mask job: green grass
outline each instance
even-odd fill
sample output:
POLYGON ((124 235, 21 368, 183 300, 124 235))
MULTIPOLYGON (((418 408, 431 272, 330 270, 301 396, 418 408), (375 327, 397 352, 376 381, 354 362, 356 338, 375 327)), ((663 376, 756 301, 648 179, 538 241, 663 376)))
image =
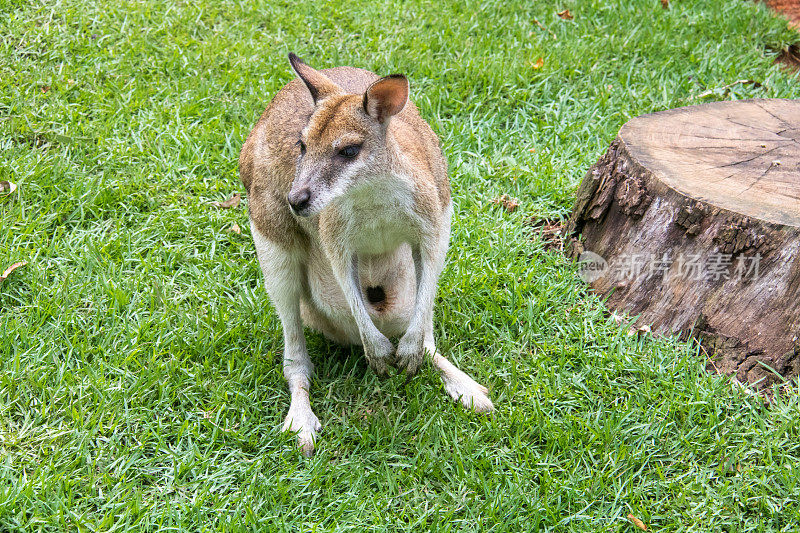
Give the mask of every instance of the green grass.
POLYGON ((0 1, 0 178, 18 183, 17 194, 0 202, 0 269, 17 260, 30 261, 0 286, 0 531, 245 530, 636 531, 625 517, 631 512, 657 531, 795 531, 800 517, 800 398, 790 389, 768 404, 704 370, 705 358, 694 346, 673 340, 630 337, 579 280, 574 266, 544 245, 524 222, 528 216, 566 217, 577 183, 627 119, 643 113, 715 99, 800 96, 798 80, 771 64, 778 50, 799 37, 758 3, 740 0, 674 0, 667 11, 657 1, 615 2, 565 0, 561 2, 420 0, 390 2, 128 1, 55 0, 44 2, 0 1), (438 342, 442 351, 489 388, 497 409, 492 417, 474 415, 449 402, 430 368, 411 380, 374 377, 358 349, 335 348, 311 333, 309 347, 317 368, 311 402, 324 425, 316 456, 306 461, 279 428, 290 402, 281 371, 281 326, 263 290, 244 208, 217 211, 208 204, 238 190, 237 159, 243 140, 272 95, 291 78, 288 50, 319 68, 343 64, 408 74, 419 109, 441 137, 449 162, 456 210, 449 261, 441 281, 436 312, 438 342), (489 202, 503 192, 520 198, 521 208, 511 215, 489 202), (740 78, 762 83, 721 89, 740 78), (556 17, 566 7, 576 16, 572 22, 556 17), (225 231, 236 222, 243 235, 225 231))

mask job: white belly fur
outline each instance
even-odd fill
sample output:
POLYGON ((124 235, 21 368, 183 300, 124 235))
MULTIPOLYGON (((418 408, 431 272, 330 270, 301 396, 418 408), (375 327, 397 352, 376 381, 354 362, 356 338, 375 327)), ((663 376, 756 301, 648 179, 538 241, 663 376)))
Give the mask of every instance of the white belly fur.
MULTIPOLYGON (((410 246, 403 242, 392 252, 376 255, 360 254, 358 271, 363 296, 369 313, 376 327, 387 337, 399 337, 405 332, 411 316, 416 296, 416 282, 415 269, 410 246), (368 287, 381 287, 387 297, 384 301, 373 305, 368 302, 365 292, 368 287)), ((310 304, 328 320, 329 324, 316 324, 312 313, 304 313, 309 319, 306 325, 321 331, 335 340, 357 344, 361 343, 357 326, 343 293, 322 251, 315 247, 309 257, 307 274, 308 284, 311 300, 310 304), (325 331, 332 328, 337 331, 325 331)))

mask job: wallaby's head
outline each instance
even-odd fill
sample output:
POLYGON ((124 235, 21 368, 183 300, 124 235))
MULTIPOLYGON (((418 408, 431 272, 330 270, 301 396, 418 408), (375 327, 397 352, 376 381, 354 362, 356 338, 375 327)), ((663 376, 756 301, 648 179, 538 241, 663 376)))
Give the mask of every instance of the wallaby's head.
POLYGON ((328 77, 307 65, 294 54, 288 54, 291 66, 308 89, 314 102, 314 112, 297 140, 298 154, 295 177, 288 195, 288 201, 295 214, 305 216, 316 214, 332 201, 358 187, 367 186, 370 180, 389 172, 390 156, 387 147, 387 128, 391 117, 402 111, 408 100, 409 86, 407 79, 401 75, 387 76, 372 83, 364 94, 348 94, 328 77))

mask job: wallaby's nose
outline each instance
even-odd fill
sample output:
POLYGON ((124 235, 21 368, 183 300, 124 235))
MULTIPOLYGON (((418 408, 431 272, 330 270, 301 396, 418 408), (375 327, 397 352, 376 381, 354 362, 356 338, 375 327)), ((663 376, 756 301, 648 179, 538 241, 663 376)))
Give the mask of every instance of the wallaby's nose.
POLYGON ((309 206, 311 195, 309 188, 303 188, 298 190, 294 190, 289 193, 287 199, 294 213, 302 216, 305 209, 309 206))

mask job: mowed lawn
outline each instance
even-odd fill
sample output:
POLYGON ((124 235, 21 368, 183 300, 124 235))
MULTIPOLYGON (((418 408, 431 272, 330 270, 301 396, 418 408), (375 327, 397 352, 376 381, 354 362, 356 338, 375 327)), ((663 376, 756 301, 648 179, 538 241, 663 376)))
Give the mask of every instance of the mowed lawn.
POLYGON ((706 374, 703 350, 674 339, 629 336, 579 280, 575 266, 546 244, 527 221, 568 217, 576 185, 626 120, 638 114, 720 99, 800 96, 800 80, 772 64, 780 48, 800 38, 759 3, 735 0, 657 2, 412 0, 391 2, 166 1, 0 0, 0 178, 18 184, 15 194, 0 198, 0 270, 17 261, 29 261, 0 285, 0 531, 334 531, 637 531, 629 513, 655 531, 796 531, 800 526, 800 403, 795 381, 767 403, 723 378, 706 374), (491 390, 496 413, 478 416, 449 401, 430 367, 410 380, 401 375, 377 379, 357 348, 337 348, 309 332, 309 348, 317 368, 311 401, 324 426, 314 458, 304 459, 280 426, 290 403, 281 368, 281 327, 262 286, 243 201, 235 210, 211 207, 241 188, 237 168, 238 149, 271 96, 293 76, 285 56, 291 50, 317 68, 346 64, 410 77, 413 98, 442 141, 449 162, 455 209, 452 244, 437 296, 436 329, 440 350, 491 390), (511 214, 490 201, 503 193, 518 198, 521 206, 511 214), (575 18, 567 21, 556 14, 566 8, 575 18))

